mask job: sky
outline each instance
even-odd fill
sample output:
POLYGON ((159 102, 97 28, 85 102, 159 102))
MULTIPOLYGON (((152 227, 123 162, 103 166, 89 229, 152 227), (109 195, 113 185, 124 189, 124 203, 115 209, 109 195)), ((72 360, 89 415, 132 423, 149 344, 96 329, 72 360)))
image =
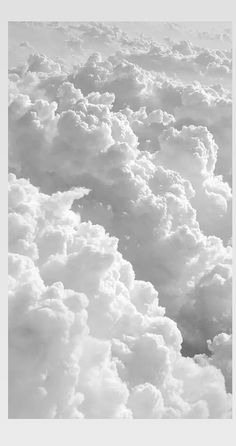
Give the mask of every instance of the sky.
POLYGON ((9 418, 121 418, 172 419, 231 418, 232 379, 232 48, 230 24, 221 22, 104 22, 9 22, 9 418))

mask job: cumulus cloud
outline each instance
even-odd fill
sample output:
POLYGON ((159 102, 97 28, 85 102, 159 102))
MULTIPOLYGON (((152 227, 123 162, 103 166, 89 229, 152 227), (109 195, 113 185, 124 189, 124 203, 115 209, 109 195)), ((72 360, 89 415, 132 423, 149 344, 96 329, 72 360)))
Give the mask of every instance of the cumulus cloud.
POLYGON ((197 127, 191 125, 187 127, 183 126, 180 132, 172 127, 161 134, 160 139, 160 145, 159 162, 164 166, 174 170, 180 173, 182 177, 188 179, 191 183, 196 193, 191 202, 197 213, 197 219, 201 227, 206 234, 215 234, 227 241, 230 238, 232 230, 231 225, 232 215, 231 198, 231 190, 228 183, 222 181, 222 176, 215 176, 214 173, 217 160, 217 156, 218 148, 212 136, 206 127, 199 126, 197 127))
POLYGON ((232 268, 231 227, 232 211, 231 180, 231 133, 232 101, 226 78, 230 79, 230 52, 199 48, 187 40, 160 45, 145 37, 131 38, 117 28, 97 23, 75 25, 52 23, 44 27, 55 29, 83 51, 92 48, 100 51, 89 55, 87 61, 71 67, 62 61, 40 53, 32 53, 26 63, 9 71, 9 275, 9 414, 14 418, 226 418, 231 416, 231 358, 232 268), (192 78, 200 68, 209 81, 204 85, 192 78), (223 66, 229 67, 228 74, 221 71, 223 66))
MULTIPOLYGON (((207 128, 190 126, 178 131, 170 125, 174 120, 173 116, 158 109, 147 114, 144 108, 135 114, 127 109, 123 112, 113 112, 114 93, 91 93, 86 97, 69 82, 65 82, 59 87, 55 102, 37 100, 33 103, 28 96, 17 95, 10 105, 10 165, 15 172, 26 177, 47 191, 63 190, 80 184, 91 189, 92 193, 81 201, 80 210, 82 217, 102 225, 112 234, 118 237, 120 250, 133 265, 138 278, 151 281, 160 292, 160 298, 167 308, 169 314, 181 324, 182 311, 188 303, 189 292, 197 292, 199 280, 219 264, 230 263, 231 249, 224 247, 220 238, 216 238, 215 234, 226 240, 230 237, 230 206, 231 194, 229 186, 220 177, 214 176, 217 147, 207 128), (144 133, 160 142, 160 151, 138 150, 144 133)), ((184 312, 184 321, 188 313, 190 332, 192 328, 191 320, 195 316, 190 312, 184 312)), ((216 324, 212 335, 217 335, 221 330, 221 326, 216 324)), ((230 316, 224 329, 231 332, 230 316)), ((203 332, 199 347, 207 340, 203 332)), ((228 306, 227 298, 222 304, 228 306)), ((211 310, 215 311, 213 301, 211 310)))
POLYGON ((175 111, 177 126, 193 124, 207 126, 208 130, 214 135, 214 138, 219 148, 217 157, 216 168, 217 173, 223 175, 226 180, 231 184, 232 166, 232 101, 230 93, 218 84, 205 89, 198 83, 195 84, 185 89, 182 95, 181 105, 175 111))
POLYGON ((69 79, 86 94, 94 90, 102 92, 109 91, 115 94, 114 108, 120 110, 129 105, 134 111, 145 105, 149 112, 159 108, 175 116, 177 129, 184 125, 205 125, 213 135, 219 148, 216 169, 218 174, 222 174, 231 185, 232 167, 232 100, 229 91, 220 86, 218 81, 213 77, 215 84, 203 87, 200 83, 196 82, 186 85, 178 80, 173 80, 152 71, 143 70, 139 65, 131 63, 121 55, 103 61, 95 54, 82 68, 78 67, 76 73, 69 79))
POLYGON ((184 76, 182 78, 193 79, 203 75, 211 77, 212 76, 219 79, 230 76, 232 72, 232 60, 230 52, 222 50, 206 49, 191 45, 189 41, 184 40, 177 43, 174 43, 167 46, 155 44, 150 44, 148 51, 145 49, 141 49, 126 56, 129 61, 139 65, 144 69, 156 71, 164 71, 172 76, 175 74, 184 76))
POLYGON ((87 55, 87 56, 95 51, 101 52, 106 56, 107 56, 123 48, 133 49, 148 48, 152 40, 151 38, 146 37, 142 34, 135 37, 130 37, 128 33, 123 30, 119 26, 110 24, 107 22, 84 22, 70 23, 50 23, 49 26, 61 33, 65 36, 67 45, 76 53, 77 51, 82 55, 87 55))
POLYGON ((70 209, 74 200, 82 197, 89 191, 81 189, 46 196, 24 179, 17 179, 12 173, 9 178, 9 206, 10 216, 14 216, 10 226, 10 235, 18 234, 18 245, 10 240, 9 261, 9 417, 14 418, 109 418, 113 417, 124 418, 200 418, 230 417, 230 395, 225 391, 223 374, 212 365, 200 365, 192 359, 183 357, 180 352, 182 337, 175 323, 164 315, 164 309, 158 305, 158 294, 150 283, 135 280, 135 275, 132 267, 117 250, 117 240, 109 237, 101 226, 81 221, 79 214, 70 209))
POLYGON ((102 91, 112 91, 115 95, 115 106, 118 110, 128 105, 136 111, 140 106, 146 106, 148 111, 160 108, 174 115, 176 119, 178 127, 185 124, 202 125, 207 126, 214 136, 219 148, 217 167, 217 172, 222 175, 230 182, 231 172, 232 128, 232 100, 229 91, 223 88, 216 79, 214 85, 208 87, 196 82, 186 85, 178 80, 173 80, 152 71, 142 69, 138 64, 130 63, 125 55, 117 55, 104 61, 97 55, 91 56, 85 66, 77 68, 77 72, 69 79, 86 94, 94 90, 102 91))
POLYGON ((200 354, 195 356, 195 360, 202 365, 209 364, 213 365, 221 370, 224 375, 226 388, 228 392, 232 392, 232 336, 225 333, 221 333, 213 338, 214 341, 208 340, 208 348, 211 353, 210 357, 205 354, 200 354))
MULTIPOLYGON (((188 294, 188 302, 182 310, 181 325, 183 336, 186 328, 188 335, 186 338, 187 342, 193 345, 199 346, 203 342, 202 349, 204 349, 204 339, 211 339, 219 332, 230 331, 232 310, 232 271, 230 265, 219 264, 203 276, 195 288, 193 293, 188 294), (191 330, 187 325, 191 320, 191 330), (188 317, 191 312, 192 316, 188 317)), ((214 343, 213 343, 213 350, 215 345, 214 343)), ((225 335, 226 337, 231 335, 225 335)))

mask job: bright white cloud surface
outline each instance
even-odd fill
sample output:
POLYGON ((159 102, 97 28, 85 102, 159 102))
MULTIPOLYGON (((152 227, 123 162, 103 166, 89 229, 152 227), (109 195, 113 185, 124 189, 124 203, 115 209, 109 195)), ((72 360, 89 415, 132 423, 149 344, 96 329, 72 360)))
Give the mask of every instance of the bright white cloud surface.
POLYGON ((167 23, 133 24, 85 23, 21 23, 9 24, 9 349, 9 418, 230 418, 232 383, 232 266, 232 223, 232 128, 232 109, 231 86, 232 64, 230 26, 213 24, 209 31, 186 24, 167 23))

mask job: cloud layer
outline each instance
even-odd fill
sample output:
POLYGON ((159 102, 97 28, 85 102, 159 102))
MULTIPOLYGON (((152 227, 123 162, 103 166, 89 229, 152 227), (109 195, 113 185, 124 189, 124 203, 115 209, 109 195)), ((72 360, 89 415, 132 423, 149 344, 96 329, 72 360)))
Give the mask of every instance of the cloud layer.
MULTIPOLYGON (((165 316, 163 308, 158 305, 158 294, 150 283, 136 280, 132 266, 117 250, 117 239, 109 237, 101 226, 81 221, 79 214, 72 211, 71 206, 75 199, 79 199, 89 191, 81 189, 47 195, 41 193, 25 179, 18 179, 10 173, 9 182, 9 217, 10 221, 9 274, 9 412, 10 418, 68 418, 72 417, 107 418, 115 417, 122 418, 224 418, 230 416, 230 395, 226 394, 223 374, 213 365, 199 365, 192 359, 183 357, 180 352, 182 338, 175 322, 165 316)), ((212 349, 218 344, 214 341, 212 349)))
POLYGON ((231 75, 231 51, 202 48, 186 40, 158 43, 144 36, 132 38, 118 28, 97 23, 72 25, 44 24, 63 36, 72 52, 82 52, 86 62, 71 67, 68 62, 34 51, 28 41, 21 42, 21 47, 31 51, 27 63, 9 70, 9 284, 9 415, 15 418, 226 418, 231 417, 231 379, 232 247, 231 136, 232 102, 229 86, 231 75))
MULTIPOLYGON (((171 126, 176 118, 158 108, 148 114, 144 107, 135 113, 127 109, 123 112, 113 112, 114 93, 90 93, 86 97, 68 81, 60 83, 53 102, 37 98, 33 103, 29 95, 16 94, 9 107, 10 143, 10 164, 20 176, 28 177, 45 191, 64 190, 79 184, 91 189, 91 193, 81 201, 80 212, 84 219, 103 225, 109 232, 119 238, 119 247, 124 256, 131 262, 139 278, 151 281, 160 293, 161 303, 165 305, 170 315, 180 323, 188 324, 192 332, 192 317, 196 323, 195 315, 185 309, 196 300, 204 276, 211 274, 221 264, 230 270, 231 246, 224 247, 222 240, 229 240, 231 233, 231 190, 221 177, 214 174, 218 148, 211 133, 203 126, 184 126, 180 131, 171 126), (150 151, 138 144, 144 138, 157 138, 159 150, 150 151)), ((231 303, 229 286, 229 295, 223 294, 222 302, 225 316, 225 326, 215 324, 214 336, 222 331, 231 332, 231 303)), ((194 342, 199 350, 207 340, 201 323, 198 328, 201 340, 194 342)), ((218 320, 216 302, 218 298, 216 294, 209 311, 218 320)))

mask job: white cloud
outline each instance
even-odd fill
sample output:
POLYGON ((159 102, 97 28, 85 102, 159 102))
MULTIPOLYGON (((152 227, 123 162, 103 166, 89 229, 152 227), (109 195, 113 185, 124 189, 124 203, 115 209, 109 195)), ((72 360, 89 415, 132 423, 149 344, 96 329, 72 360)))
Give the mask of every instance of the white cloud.
POLYGON ((10 258, 9 339, 10 416, 41 418, 226 418, 231 416, 231 397, 224 388, 231 393, 231 293, 232 289, 231 246, 231 129, 232 107, 231 94, 225 87, 230 79, 231 52, 199 48, 187 40, 160 45, 143 36, 132 39, 117 28, 98 23, 74 25, 45 24, 45 30, 50 28, 79 45, 85 56, 92 50, 102 51, 90 55, 86 63, 77 64, 73 69, 61 60, 37 53, 32 54, 25 65, 11 69, 9 75, 9 191, 9 253, 10 258), (192 81, 199 68, 208 80, 208 86, 192 81), (175 70, 181 79, 170 77, 175 70), (115 54, 113 49, 123 49, 115 54))
POLYGON ((209 361, 211 365, 212 364, 220 369, 224 375, 225 379, 226 387, 230 393, 232 390, 232 336, 225 333, 222 333, 214 337, 213 341, 208 341, 208 347, 211 351, 213 353, 209 361))
POLYGON ((115 106, 117 109, 124 108, 127 104, 133 109, 137 109, 141 106, 146 106, 149 111, 161 108, 175 115, 178 126, 185 124, 206 125, 212 133, 220 149, 218 156, 217 172, 224 175, 230 182, 231 166, 232 134, 231 128, 232 116, 232 101, 229 92, 220 86, 218 79, 213 79, 214 84, 213 87, 203 87, 198 83, 194 83, 186 86, 179 81, 167 79, 165 74, 162 78, 159 73, 155 73, 143 70, 140 66, 129 63, 126 57, 121 54, 102 62, 99 58, 91 59, 94 63, 88 63, 83 67, 78 69, 78 73, 69 79, 86 94, 93 90, 104 91, 110 91, 115 93, 115 106))
MULTIPOLYGON (((150 131, 150 126, 157 123, 160 128, 160 151, 152 153, 139 149, 138 143, 140 136, 139 130, 133 131, 132 113, 127 110, 123 112, 112 112, 113 94, 90 93, 87 98, 68 82, 60 85, 57 103, 37 100, 33 104, 27 96, 16 96, 10 106, 10 165, 21 175, 27 176, 46 191, 62 190, 80 184, 91 189, 91 194, 81 201, 80 210, 82 217, 102 225, 112 234, 119 238, 119 248, 123 254, 133 265, 138 278, 151 281, 160 293, 160 298, 166 307, 169 314, 181 324, 184 311, 184 325, 191 331, 185 337, 191 339, 193 313, 185 310, 190 292, 195 292, 202 277, 218 265, 230 262, 231 249, 224 247, 220 239, 205 236, 202 231, 210 235, 215 233, 226 240, 230 237, 230 204, 231 194, 229 186, 214 175, 217 147, 211 135, 205 127, 185 127, 180 131, 169 126, 174 120, 171 115, 158 109, 148 114, 142 109, 134 115, 140 120, 141 132, 150 131), (70 109, 57 113, 57 107, 63 109, 69 104, 70 109), (68 91, 66 102, 63 93, 68 91)), ((66 266, 62 257, 56 260, 56 265, 50 265, 51 270, 58 269, 57 278, 62 274, 60 268, 66 266)), ((209 339, 203 333, 198 345, 192 340, 198 350, 209 339)), ((215 323, 212 336, 222 332, 221 324, 215 323)), ((230 332, 231 326, 229 317, 223 330, 230 332)), ((72 268, 72 259, 67 267, 72 268)))
POLYGON ((44 55, 43 55, 36 53, 31 55, 30 54, 28 61, 28 71, 33 72, 40 72, 44 73, 44 72, 48 73, 49 72, 55 72, 55 71, 60 73, 61 69, 60 65, 55 63, 49 58, 44 55))
POLYGON ((200 47, 194 46, 188 41, 181 41, 176 43, 169 43, 169 45, 161 45, 154 42, 150 43, 149 48, 141 48, 136 50, 132 49, 124 52, 124 58, 146 70, 158 72, 162 71, 172 77, 177 76, 185 80, 192 81, 197 79, 201 80, 205 75, 209 83, 211 78, 217 79, 219 81, 228 82, 228 81, 232 75, 232 56, 229 51, 209 49, 209 48, 204 49, 200 47))
POLYGON ((186 305, 182 310, 181 323, 182 332, 184 337, 185 329, 188 334, 186 338, 190 344, 198 346, 197 349, 201 350, 201 342, 203 352, 205 339, 211 339, 217 334, 225 331, 230 332, 231 330, 232 304, 232 272, 231 265, 226 264, 219 264, 203 276, 192 292, 189 293, 186 305), (191 328, 187 325, 191 322, 191 328))
POLYGON ((207 126, 208 130, 214 135, 214 138, 219 148, 217 157, 216 170, 218 174, 223 174, 225 179, 231 183, 232 165, 232 101, 230 93, 219 85, 219 84, 209 88, 204 88, 199 84, 197 83, 187 87, 183 92, 181 105, 175 110, 176 121, 178 126, 191 124, 207 126))
POLYGON ((227 241, 230 237, 232 229, 231 224, 232 215, 231 212, 231 190, 228 183, 223 182, 222 177, 214 175, 217 158, 218 148, 212 136, 206 127, 198 126, 183 126, 181 131, 171 128, 167 130, 160 135, 160 152, 158 156, 158 161, 166 167, 177 171, 184 178, 190 181, 196 193, 191 202, 197 213, 197 219, 204 233, 217 235, 227 241))
MULTIPOLYGON (((94 226, 90 223, 81 222, 79 215, 70 210, 73 201, 88 192, 81 189, 50 195, 42 194, 25 179, 17 179, 12 173, 9 178, 9 204, 11 213, 26 221, 31 228, 30 235, 25 231, 18 235, 18 240, 26 240, 37 247, 38 257, 33 259, 29 255, 20 253, 17 245, 10 245, 9 264, 9 382, 10 386, 9 403, 9 416, 15 418, 87 418, 135 417, 174 418, 217 417, 224 418, 230 416, 230 395, 225 392, 223 374, 213 366, 199 365, 192 359, 182 357, 180 352, 182 337, 174 321, 165 317, 163 308, 159 307, 157 293, 151 284, 135 280, 133 269, 117 250, 117 240, 109 237, 101 226, 94 226)), ((9 230, 15 234, 14 220, 9 230)))
POLYGON ((200 354, 195 356, 196 361, 200 364, 205 365, 203 364, 208 364, 213 365, 221 370, 224 376, 226 388, 228 392, 232 392, 232 336, 225 333, 221 333, 214 337, 212 341, 208 339, 208 348, 211 352, 211 356, 209 357, 205 354, 200 354))

